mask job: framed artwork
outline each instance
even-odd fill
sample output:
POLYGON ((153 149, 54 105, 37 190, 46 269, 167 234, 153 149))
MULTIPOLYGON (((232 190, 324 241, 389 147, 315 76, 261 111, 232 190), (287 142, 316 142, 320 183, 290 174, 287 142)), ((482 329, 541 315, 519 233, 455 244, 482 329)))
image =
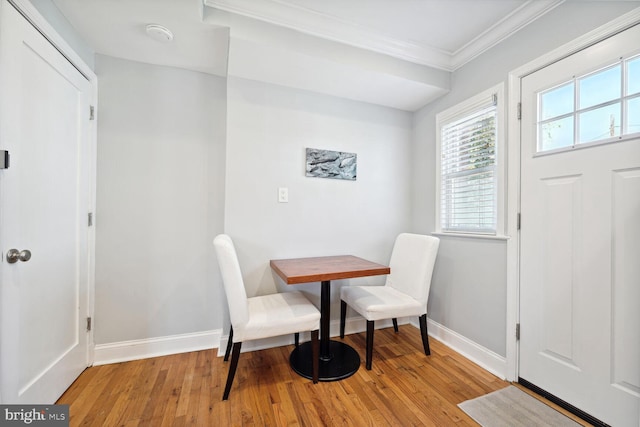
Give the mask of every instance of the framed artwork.
POLYGON ((329 178, 347 180, 356 180, 357 174, 357 154, 319 149, 306 148, 306 176, 313 177, 329 178))

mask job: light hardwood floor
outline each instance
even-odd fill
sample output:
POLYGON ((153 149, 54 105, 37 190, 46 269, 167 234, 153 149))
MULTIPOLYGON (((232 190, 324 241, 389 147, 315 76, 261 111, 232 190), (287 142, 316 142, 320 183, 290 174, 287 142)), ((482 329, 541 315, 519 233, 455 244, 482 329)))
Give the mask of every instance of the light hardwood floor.
POLYGON ((364 369, 365 333, 347 335, 344 340, 359 351, 362 361, 361 367, 355 375, 342 381, 314 383, 295 374, 289 367, 288 358, 293 345, 242 354, 228 402, 221 401, 228 368, 216 349, 88 368, 56 403, 70 405, 70 426, 270 426, 291 425, 314 426, 473 426, 478 425, 457 407, 458 403, 510 385, 471 362, 436 340, 430 338, 431 356, 426 357, 422 351, 419 330, 404 324, 396 335, 391 328, 376 330, 372 371, 364 369))

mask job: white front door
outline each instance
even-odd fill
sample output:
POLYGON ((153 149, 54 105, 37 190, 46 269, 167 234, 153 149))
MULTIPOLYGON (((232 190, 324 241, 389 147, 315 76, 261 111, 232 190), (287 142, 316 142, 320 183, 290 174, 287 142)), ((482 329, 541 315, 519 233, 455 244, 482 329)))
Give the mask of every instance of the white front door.
POLYGON ((31 25, 6 0, 0 2, 0 150, 8 150, 10 157, 9 168, 0 170, 0 248, 2 252, 0 267, 0 403, 53 403, 88 365, 88 338, 86 323, 88 310, 89 258, 90 250, 87 217, 91 204, 91 172, 89 126, 89 82, 31 25), (11 249, 31 251, 31 258, 10 263, 7 257, 11 249))
POLYGON ((519 377, 537 386, 612 426, 638 426, 640 415, 640 58, 640 26, 636 26, 534 73, 522 79, 521 225, 520 332, 519 377))

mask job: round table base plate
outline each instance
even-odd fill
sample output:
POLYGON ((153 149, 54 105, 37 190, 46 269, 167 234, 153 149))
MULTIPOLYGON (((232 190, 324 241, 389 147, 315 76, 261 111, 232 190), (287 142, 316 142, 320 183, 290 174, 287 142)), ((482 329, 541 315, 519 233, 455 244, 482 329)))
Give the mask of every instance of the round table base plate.
MULTIPOLYGON (((358 369, 360 365, 360 358, 358 353, 350 346, 344 343, 337 341, 330 341, 330 349, 331 359, 327 361, 320 360, 319 369, 319 381, 337 381, 348 377, 354 374, 358 369)), ((312 349, 311 342, 304 342, 294 349, 290 356, 290 363, 295 372, 308 379, 312 379, 312 349)))

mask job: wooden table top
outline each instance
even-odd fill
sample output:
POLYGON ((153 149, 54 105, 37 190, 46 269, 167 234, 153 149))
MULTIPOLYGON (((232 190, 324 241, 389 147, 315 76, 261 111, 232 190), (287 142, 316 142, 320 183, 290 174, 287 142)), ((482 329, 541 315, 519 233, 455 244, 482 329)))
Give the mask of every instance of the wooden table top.
POLYGON ((273 260, 270 261, 271 268, 288 284, 296 284, 321 281, 326 281, 351 278, 390 274, 390 267, 379 264, 351 255, 342 255, 340 256, 331 256, 273 260))

